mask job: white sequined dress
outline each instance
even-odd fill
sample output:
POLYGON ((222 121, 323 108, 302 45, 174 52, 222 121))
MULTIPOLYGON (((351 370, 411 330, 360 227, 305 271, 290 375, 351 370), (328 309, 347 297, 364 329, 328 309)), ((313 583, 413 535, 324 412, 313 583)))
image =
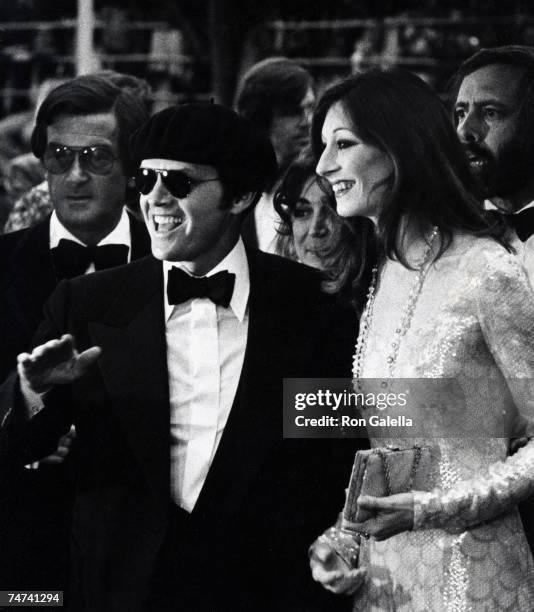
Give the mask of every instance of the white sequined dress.
MULTIPOLYGON (((534 378, 534 294, 515 256, 490 239, 457 236, 448 251, 429 268, 408 329, 400 344, 394 375, 398 378, 449 378, 461 382, 466 401, 451 400, 448 405, 418 405, 412 417, 436 425, 433 435, 422 439, 371 439, 372 446, 425 444, 432 448, 432 471, 430 492, 415 493, 415 528, 382 542, 368 541, 362 546, 361 565, 368 567, 368 580, 355 596, 354 611, 445 612, 531 612, 534 608, 534 565, 516 507, 517 502, 534 492, 534 440, 509 457, 507 437, 478 438, 452 437, 442 428, 460 418, 487 423, 503 414, 518 436, 534 424, 534 395, 530 378, 534 378), (481 386, 480 380, 492 382, 481 386)), ((388 259, 381 271, 361 374, 364 378, 388 377, 387 355, 418 273, 388 259)))

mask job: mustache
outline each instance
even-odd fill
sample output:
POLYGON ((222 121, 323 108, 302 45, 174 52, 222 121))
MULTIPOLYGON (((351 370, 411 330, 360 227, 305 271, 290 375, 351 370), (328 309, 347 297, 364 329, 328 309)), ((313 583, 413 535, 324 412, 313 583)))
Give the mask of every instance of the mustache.
POLYGON ((483 159, 489 160, 493 160, 494 158, 492 154, 489 150, 482 146, 476 143, 462 143, 464 150, 468 157, 471 155, 483 159))

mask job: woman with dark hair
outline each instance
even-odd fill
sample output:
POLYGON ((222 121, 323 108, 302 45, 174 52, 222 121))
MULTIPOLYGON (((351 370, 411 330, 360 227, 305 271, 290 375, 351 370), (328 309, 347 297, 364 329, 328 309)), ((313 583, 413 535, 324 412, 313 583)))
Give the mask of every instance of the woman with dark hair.
MULTIPOLYGON (((368 427, 373 451, 383 459, 385 494, 356 496, 353 519, 324 533, 310 550, 313 577, 335 593, 355 593, 354 610, 406 611, 453 610, 531 610, 534 599, 534 565, 515 505, 534 491, 534 440, 510 456, 510 438, 528 436, 534 419, 534 295, 523 270, 501 240, 498 229, 488 223, 478 202, 469 193, 469 167, 444 106, 428 86, 408 72, 371 70, 328 88, 318 105, 312 127, 312 142, 319 161, 317 171, 334 189, 338 214, 344 217, 366 216, 375 223, 379 239, 379 257, 373 275, 355 349, 353 372, 357 389, 373 382, 389 394, 404 388, 407 379, 419 379, 401 414, 410 419, 414 427, 368 427), (391 480, 402 454, 395 450, 414 452, 406 488, 391 495, 396 483, 391 480), (354 541, 347 531, 362 534, 358 569, 354 569, 354 541), (346 566, 334 555, 341 543, 352 555, 346 566)), ((348 492, 369 490, 354 474, 348 492)))
POLYGON ((273 200, 274 206, 281 219, 275 243, 275 253, 322 270, 325 276, 324 291, 352 301, 357 310, 361 308, 370 279, 370 269, 369 262, 373 255, 373 241, 374 227, 370 221, 362 217, 351 219, 344 219, 338 216, 335 210, 335 199, 331 188, 328 183, 320 179, 315 172, 316 163, 311 156, 300 159, 292 164, 284 175, 273 200))

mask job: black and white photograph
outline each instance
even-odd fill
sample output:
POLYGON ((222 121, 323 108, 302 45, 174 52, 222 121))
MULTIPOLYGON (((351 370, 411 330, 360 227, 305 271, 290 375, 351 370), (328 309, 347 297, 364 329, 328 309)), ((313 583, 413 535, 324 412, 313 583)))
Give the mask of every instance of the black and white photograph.
POLYGON ((41 607, 68 612, 530 612, 534 611, 534 6, 526 0, 316 0, 0 0, 0 611, 41 607))

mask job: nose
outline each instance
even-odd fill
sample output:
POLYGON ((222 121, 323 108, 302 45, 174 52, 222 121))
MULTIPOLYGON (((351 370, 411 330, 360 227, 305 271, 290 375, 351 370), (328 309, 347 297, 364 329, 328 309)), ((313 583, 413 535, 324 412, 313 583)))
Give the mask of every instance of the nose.
POLYGON ((70 183, 81 183, 86 182, 90 178, 88 172, 81 165, 78 152, 76 154, 73 161, 71 167, 67 171, 66 181, 70 183))
POLYGON ((337 164, 334 152, 330 146, 326 146, 323 151, 318 162, 316 169, 317 174, 326 178, 338 169, 338 164, 337 164))
POLYGON ((477 113, 473 110, 467 113, 459 120, 456 130, 461 142, 466 143, 475 143, 482 142, 484 139, 487 131, 483 122, 479 118, 477 113))
POLYGON ((167 204, 171 201, 172 196, 165 186, 162 179, 161 175, 158 172, 156 182, 150 192, 144 196, 142 196, 150 205, 155 206, 163 206, 167 204))
POLYGON ((322 206, 317 210, 315 210, 311 220, 310 229, 310 233, 313 237, 318 238, 322 238, 328 235, 329 231, 329 222, 326 214, 322 206))

